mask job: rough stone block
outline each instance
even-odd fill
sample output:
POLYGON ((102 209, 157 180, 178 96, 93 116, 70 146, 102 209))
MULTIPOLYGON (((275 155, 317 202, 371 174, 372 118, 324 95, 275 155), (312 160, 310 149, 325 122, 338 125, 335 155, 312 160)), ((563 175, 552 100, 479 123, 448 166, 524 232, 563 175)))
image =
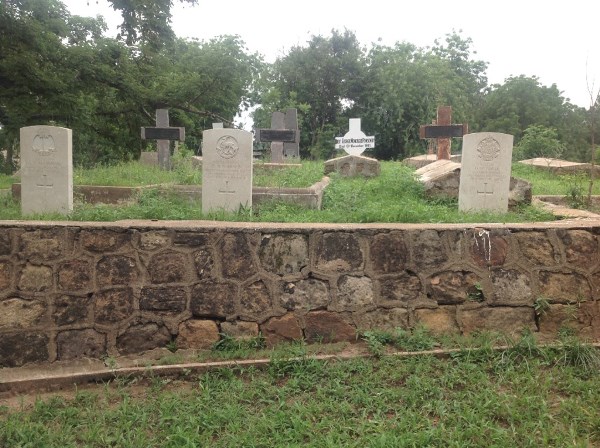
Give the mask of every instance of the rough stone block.
POLYGON ((210 246, 212 239, 210 235, 206 233, 192 232, 176 232, 174 239, 174 244, 178 246, 195 247, 199 247, 210 246))
POLYGON ((204 280, 193 287, 191 301, 191 310, 194 316, 199 317, 225 318, 234 314, 235 308, 236 297, 238 297, 238 288, 234 285, 229 283, 210 280, 204 280))
POLYGON ((413 252, 414 264, 421 270, 426 269, 439 268, 441 264, 445 263, 448 259, 443 242, 437 231, 431 230, 425 230, 417 233, 414 239, 413 248, 413 252))
POLYGON ((212 251, 208 249, 202 249, 193 253, 193 257, 195 269, 198 276, 201 279, 210 278, 213 274, 213 269, 214 263, 213 258, 212 251))
POLYGON ((349 272, 362 269, 364 265, 364 256, 358 240, 354 234, 341 232, 323 234, 317 242, 316 255, 316 268, 325 272, 349 272))
POLYGON ((48 345, 49 339, 47 335, 43 333, 26 332, 28 333, 7 334, 2 336, 2 344, 0 344, 0 366, 11 367, 18 367, 28 363, 49 361, 48 345))
POLYGON ((218 327, 214 321, 210 320, 189 320, 180 324, 179 329, 179 333, 176 341, 178 348, 187 349, 210 349, 212 345, 220 339, 218 327))
POLYGON ((129 247, 131 240, 131 233, 127 232, 118 232, 106 230, 82 230, 79 238, 83 248, 89 251, 98 253, 113 252, 119 251, 129 247))
POLYGON ((12 250, 11 235, 10 231, 4 230, 3 231, 0 235, 0 256, 6 256, 11 254, 12 250))
POLYGON ((259 252, 259 256, 263 269, 281 276, 292 275, 297 275, 304 267, 309 265, 308 248, 308 242, 306 237, 302 235, 263 235, 259 252))
POLYGON ((512 306, 525 305, 533 305, 533 295, 530 278, 527 275, 516 270, 511 270, 495 269, 490 272, 490 276, 493 288, 492 303, 500 305, 508 305, 512 306))
POLYGON ((374 236, 370 244, 370 255, 371 265, 376 275, 388 274, 402 272, 408 259, 408 251, 405 243, 403 234, 400 232, 392 232, 388 233, 380 233, 374 236))
POLYGON ((414 311, 415 318, 418 323, 422 325, 435 335, 458 333, 459 329, 456 318, 456 307, 439 307, 434 309, 418 309, 414 311))
POLYGON ((589 339, 597 339, 600 335, 600 316, 599 307, 596 301, 568 305, 562 304, 551 304, 542 314, 538 319, 540 336, 546 340, 558 339, 560 329, 567 328, 572 329, 579 337, 589 339))
POLYGON ((101 258, 96 267, 96 278, 99 286, 105 286, 128 285, 136 281, 139 276, 139 272, 136 261, 134 258, 121 255, 112 255, 101 258))
POLYGON ((139 241, 139 246, 141 250, 151 251, 167 247, 170 243, 170 237, 167 231, 148 231, 140 234, 139 241))
POLYGON ((534 266, 552 266, 557 264, 560 260, 558 253, 553 246, 545 232, 518 232, 516 235, 522 257, 534 266))
POLYGON ((182 312, 186 309, 187 299, 185 288, 181 287, 146 287, 141 290, 140 305, 140 310, 147 311, 154 311, 175 314, 182 312))
POLYGON ((407 309, 403 308, 394 308, 390 309, 377 309, 369 312, 357 314, 354 319, 359 331, 376 330, 391 332, 399 328, 406 329, 409 327, 409 314, 407 309))
POLYGON ((13 269, 11 263, 7 261, 0 261, 0 291, 3 291, 11 289, 12 281, 12 273, 13 269))
POLYGON ((466 310, 461 310, 459 314, 461 324, 461 328, 464 334, 468 334, 482 330, 497 332, 509 335, 519 335, 524 330, 536 331, 537 329, 535 322, 533 307, 483 307, 481 308, 466 310))
POLYGON ((356 341, 356 329, 339 314, 334 312, 322 311, 314 311, 308 313, 305 318, 305 336, 308 342, 322 342, 326 343, 333 342, 356 341))
POLYGON ((261 332, 265 338, 267 346, 273 346, 279 343, 303 339, 303 334, 300 325, 296 317, 293 314, 289 313, 281 317, 274 317, 270 319, 264 324, 260 326, 261 332))
POLYGON ((133 294, 131 288, 117 288, 98 292, 93 295, 94 307, 94 313, 95 321, 102 324, 109 324, 121 321, 130 317, 133 311, 133 294))
POLYGON ((52 290, 53 284, 53 275, 52 268, 48 266, 40 266, 28 264, 23 267, 20 273, 17 288, 22 291, 40 292, 52 290))
POLYGON ((44 260, 44 261, 57 259, 66 254, 66 248, 67 244, 64 233, 59 230, 38 230, 25 232, 20 235, 19 252, 19 258, 34 262, 44 260))
POLYGON ((10 298, 0 302, 0 329, 23 328, 27 329, 33 326, 38 325, 45 314, 47 309, 46 304, 38 300, 27 300, 20 298, 10 298))
POLYGON ((155 255, 151 259, 148 266, 148 270, 152 283, 156 284, 167 283, 176 283, 185 281, 188 276, 187 271, 188 260, 186 255, 184 254, 169 251, 155 255))
POLYGON ((498 235, 494 235, 489 231, 481 229, 474 229, 473 231, 471 243, 471 253, 472 259, 478 266, 483 267, 501 266, 505 263, 508 253, 508 242, 502 237, 498 235))
POLYGON ((72 291, 89 290, 91 287, 92 276, 90 263, 86 260, 73 260, 62 264, 58 270, 58 287, 64 291, 72 291))
POLYGON ((228 335, 230 337, 237 339, 249 339, 254 338, 259 336, 259 328, 258 324, 254 322, 241 321, 225 321, 220 324, 221 333, 228 335))
POLYGON ((444 271, 431 277, 430 282, 430 286, 431 296, 438 304, 443 305, 460 304, 472 298, 476 300, 481 300, 482 293, 478 287, 480 279, 475 273, 466 271, 444 271))
POLYGON ((243 318, 261 321, 271 316, 272 312, 272 302, 268 288, 263 281, 257 281, 242 289, 242 293, 240 303, 240 307, 238 311, 238 315, 243 318))
POLYGON ((64 295, 54 299, 54 310, 52 314, 52 318, 57 326, 69 325, 83 322, 88 318, 90 299, 86 296, 78 296, 64 295))
POLYGON ((92 329, 85 329, 83 330, 72 330, 60 332, 57 336, 57 355, 59 360, 69 360, 81 358, 101 358, 106 352, 106 335, 98 332, 92 329))
POLYGON ((245 236, 244 234, 238 233, 233 234, 228 234, 224 236, 219 245, 221 254, 223 277, 241 280, 245 280, 256 274, 257 270, 245 236))
POLYGON ((367 277, 341 276, 338 282, 338 291, 332 302, 331 309, 338 311, 355 311, 362 310, 374 307, 374 297, 372 280, 367 277))
POLYGON ((388 306, 392 306, 405 305, 411 302, 418 300, 421 296, 425 296, 419 277, 417 275, 404 271, 397 276, 390 278, 383 279, 379 281, 380 287, 381 304, 388 306))
POLYGON ((592 291, 587 278, 576 272, 571 272, 567 273, 563 272, 540 271, 539 276, 540 292, 541 296, 556 302, 569 303, 577 302, 592 299, 592 291))
POLYGON ((152 322, 146 323, 141 322, 131 326, 121 335, 117 337, 116 346, 119 352, 124 355, 140 353, 157 348, 164 347, 172 340, 171 335, 167 328, 163 325, 152 322))
POLYGON ((280 303, 282 307, 289 311, 298 310, 305 310, 326 309, 330 302, 330 296, 328 286, 326 282, 312 278, 309 279, 285 283, 283 287, 283 291, 280 297, 280 303))
POLYGON ((590 232, 582 230, 570 230, 568 231, 559 231, 557 232, 564 246, 567 262, 573 265, 581 268, 588 269, 597 265, 600 254, 598 238, 590 232))

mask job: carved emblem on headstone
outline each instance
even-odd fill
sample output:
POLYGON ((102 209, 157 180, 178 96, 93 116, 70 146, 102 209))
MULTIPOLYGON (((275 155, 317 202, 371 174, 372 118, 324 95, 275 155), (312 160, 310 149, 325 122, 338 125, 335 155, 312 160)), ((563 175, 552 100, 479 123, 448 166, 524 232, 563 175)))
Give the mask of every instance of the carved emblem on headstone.
POLYGON ((227 159, 234 157, 238 153, 239 147, 237 140, 231 136, 222 136, 217 142, 217 151, 220 156, 227 159))
POLYGON ((53 137, 51 135, 43 134, 37 134, 33 140, 32 149, 40 155, 44 156, 48 155, 56 150, 56 149, 53 137))
POLYGON ((489 137, 482 140, 477 147, 477 151, 480 158, 481 158, 485 161, 490 161, 498 157, 500 150, 500 143, 493 138, 489 137))

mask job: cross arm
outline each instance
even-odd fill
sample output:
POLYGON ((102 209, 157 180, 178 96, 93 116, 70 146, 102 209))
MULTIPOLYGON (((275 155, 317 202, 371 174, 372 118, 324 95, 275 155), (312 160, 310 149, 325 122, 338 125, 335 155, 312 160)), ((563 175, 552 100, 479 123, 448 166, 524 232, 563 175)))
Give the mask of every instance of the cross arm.
POLYGON ((167 140, 174 140, 185 141, 185 127, 141 127, 141 138, 144 139, 167 140))

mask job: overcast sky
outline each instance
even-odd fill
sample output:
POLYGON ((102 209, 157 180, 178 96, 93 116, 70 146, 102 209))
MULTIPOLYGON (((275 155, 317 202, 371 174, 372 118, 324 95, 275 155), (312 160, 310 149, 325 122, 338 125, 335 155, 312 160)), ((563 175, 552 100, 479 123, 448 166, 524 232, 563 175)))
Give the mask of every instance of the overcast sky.
MULTIPOLYGON (((284 54, 294 45, 303 45, 314 35, 329 36, 332 28, 353 30, 361 44, 366 45, 381 39, 384 44, 406 41, 421 47, 431 46, 436 38, 442 38, 453 30, 462 30, 463 37, 472 39, 476 57, 489 63, 487 74, 490 83, 502 83, 508 76, 538 76, 543 85, 555 84, 572 103, 586 108, 591 104, 587 86, 593 84, 595 93, 600 87, 600 0, 541 1, 537 0, 430 0, 426 2, 391 0, 303 0, 295 2, 288 0, 227 0, 200 0, 194 7, 177 4, 173 12, 173 28, 179 37, 195 37, 203 40, 223 34, 239 34, 250 51, 260 52, 269 63, 284 54)), ((120 23, 120 18, 104 0, 85 0, 63 0, 72 14, 94 16, 101 13, 113 28, 120 23)))

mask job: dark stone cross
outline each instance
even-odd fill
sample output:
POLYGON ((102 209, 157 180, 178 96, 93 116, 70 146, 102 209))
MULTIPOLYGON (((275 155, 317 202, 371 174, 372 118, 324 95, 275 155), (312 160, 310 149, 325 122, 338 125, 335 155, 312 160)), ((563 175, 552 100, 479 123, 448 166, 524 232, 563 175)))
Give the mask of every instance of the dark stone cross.
POLYGON ((168 109, 156 109, 156 127, 141 127, 141 135, 142 139, 157 139, 158 161, 159 167, 164 170, 171 170, 170 149, 170 140, 182 141, 185 140, 185 127, 170 127, 168 109))
POLYGON ((274 163, 282 163, 285 155, 285 157, 299 157, 299 133, 297 119, 297 109, 289 108, 285 113, 277 111, 272 114, 270 129, 256 129, 256 141, 260 143, 271 142, 271 161, 274 163))
POLYGON ((420 138, 425 139, 437 139, 437 159, 450 159, 451 149, 451 138, 462 138, 463 135, 468 133, 468 124, 451 124, 451 120, 452 110, 451 106, 440 106, 437 110, 437 117, 436 124, 428 125, 422 125, 420 128, 420 138))

